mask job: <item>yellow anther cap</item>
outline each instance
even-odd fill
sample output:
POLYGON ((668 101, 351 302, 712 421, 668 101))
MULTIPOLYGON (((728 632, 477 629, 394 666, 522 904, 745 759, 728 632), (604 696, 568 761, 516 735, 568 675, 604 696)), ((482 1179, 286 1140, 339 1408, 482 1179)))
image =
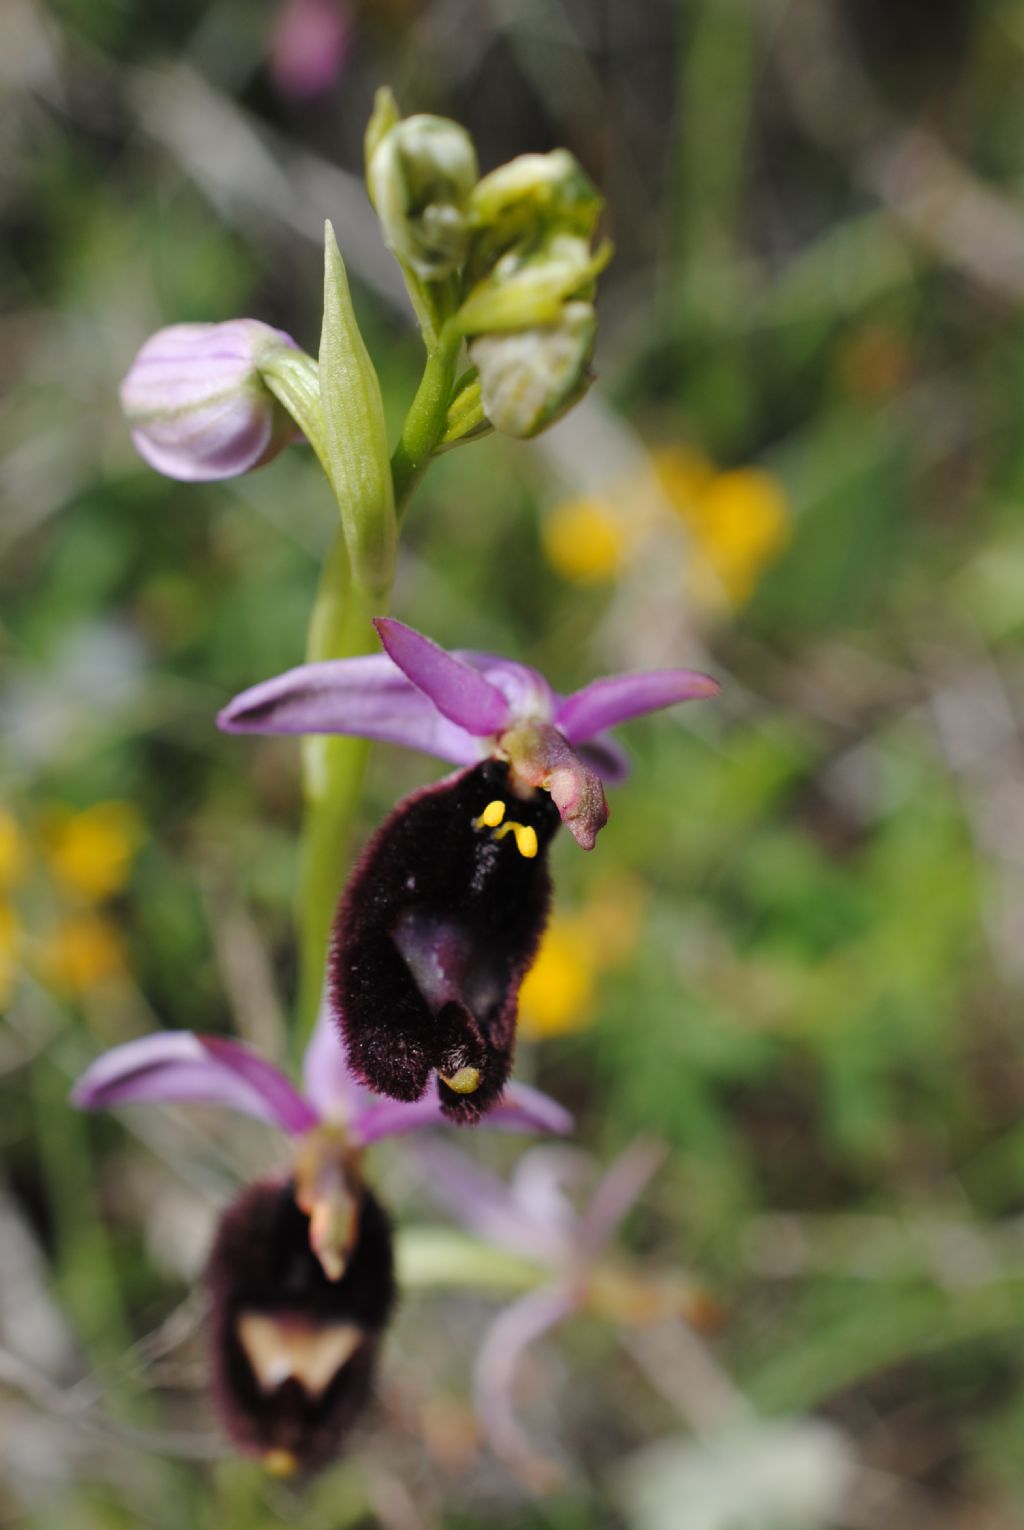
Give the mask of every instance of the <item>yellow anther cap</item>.
POLYGON ((277 1478, 286 1479, 295 1475, 299 1468, 299 1462, 293 1453, 285 1449, 270 1449, 262 1458, 262 1463, 268 1474, 277 1478))
POLYGON ((520 854, 527 859, 534 858, 538 852, 538 842, 536 832, 532 826, 528 826, 512 820, 508 820, 495 830, 495 839, 499 840, 511 833, 514 837, 517 848, 520 854))
POLYGON ((496 799, 488 804, 476 822, 478 826, 494 828, 501 824, 505 815, 506 807, 504 802, 496 799))
POLYGON ((470 1065, 459 1069, 453 1076, 439 1075, 443 1082, 456 1093, 462 1095, 468 1095, 474 1093, 479 1087, 481 1080, 480 1070, 470 1065))
POLYGON ((533 827, 516 824, 513 830, 518 851, 525 858, 530 859, 536 857, 538 850, 538 842, 536 832, 533 827))

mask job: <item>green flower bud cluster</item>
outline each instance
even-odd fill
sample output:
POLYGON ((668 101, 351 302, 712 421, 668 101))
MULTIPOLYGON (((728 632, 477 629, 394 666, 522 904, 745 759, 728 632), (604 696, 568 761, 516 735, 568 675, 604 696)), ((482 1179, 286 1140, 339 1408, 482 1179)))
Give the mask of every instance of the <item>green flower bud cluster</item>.
POLYGON ((389 92, 380 92, 367 135, 367 181, 387 242, 400 262, 429 347, 446 328, 466 339, 472 371, 461 380, 440 446, 444 449, 490 426, 517 437, 532 437, 556 419, 588 388, 596 322, 593 302, 597 278, 612 253, 607 241, 595 251, 592 244, 603 201, 572 155, 566 150, 523 155, 478 180, 473 142, 461 127, 444 119, 423 115, 402 119, 389 92))

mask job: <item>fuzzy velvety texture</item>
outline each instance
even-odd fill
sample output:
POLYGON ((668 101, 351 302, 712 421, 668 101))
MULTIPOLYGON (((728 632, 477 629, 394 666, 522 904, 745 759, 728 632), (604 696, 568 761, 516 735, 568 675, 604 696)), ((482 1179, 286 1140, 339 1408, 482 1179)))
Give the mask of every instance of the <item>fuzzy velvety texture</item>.
POLYGON ((473 1093, 458 1094, 437 1077, 443 1112, 456 1122, 473 1123, 499 1098, 512 1066, 519 987, 536 953, 547 917, 551 893, 546 851, 561 821, 548 792, 536 791, 525 801, 510 790, 507 765, 489 760, 402 799, 368 845, 343 895, 335 926, 329 970, 331 1005, 344 1031, 352 1072, 375 1091, 406 1102, 423 1096, 433 1070, 452 1078, 463 1068, 477 1069, 481 1080, 473 1093), (538 848, 535 858, 522 856, 510 831, 503 836, 473 823, 495 799, 506 803, 506 819, 535 830, 538 848))
POLYGON ((396 1296, 390 1223, 371 1193, 363 1191, 358 1238, 343 1276, 330 1282, 309 1246, 309 1219, 295 1203, 293 1183, 263 1181, 246 1189, 223 1216, 207 1266, 206 1279, 212 1301, 210 1335, 214 1396, 230 1439, 243 1451, 266 1458, 271 1452, 286 1453, 302 1471, 320 1467, 333 1458, 371 1393, 379 1339, 390 1318, 396 1296), (317 1346, 328 1354, 337 1334, 349 1335, 353 1351, 312 1390, 294 1375, 284 1374, 274 1386, 260 1380, 243 1340, 247 1323, 255 1320, 286 1336, 297 1335, 297 1352, 308 1354, 317 1346))

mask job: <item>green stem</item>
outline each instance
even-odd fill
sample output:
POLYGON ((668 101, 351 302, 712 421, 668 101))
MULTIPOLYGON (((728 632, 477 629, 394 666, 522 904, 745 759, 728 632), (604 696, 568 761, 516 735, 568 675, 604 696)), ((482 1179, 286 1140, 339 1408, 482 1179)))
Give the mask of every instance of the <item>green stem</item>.
POLYGON ((455 382, 462 339, 460 332, 451 324, 442 329, 437 345, 429 350, 421 381, 405 421, 400 439, 391 460, 396 512, 400 516, 423 476, 446 427, 447 412, 455 382))
MULTIPOLYGON (((369 742, 361 738, 317 735, 303 739, 303 784, 306 803, 299 902, 299 985, 297 1046, 301 1048, 314 1026, 321 998, 329 935, 347 860, 354 821, 368 757, 369 742)), ((354 584, 344 536, 339 529, 325 562, 309 626, 307 657, 310 662, 354 656, 377 649, 370 618, 387 610, 387 594, 372 595, 354 584)))

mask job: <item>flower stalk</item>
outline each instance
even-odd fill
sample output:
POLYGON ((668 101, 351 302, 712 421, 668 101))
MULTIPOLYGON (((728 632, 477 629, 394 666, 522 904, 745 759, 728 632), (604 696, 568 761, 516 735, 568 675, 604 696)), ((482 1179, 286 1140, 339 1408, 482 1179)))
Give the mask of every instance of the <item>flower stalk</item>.
MULTIPOLYGON (((346 861, 369 753, 369 742, 361 738, 313 735, 302 740, 302 774, 305 805, 298 905, 299 983, 294 1048, 302 1048, 315 1023, 322 994, 327 947, 340 880, 340 869, 346 861)), ((387 598, 359 587, 354 581, 344 533, 338 530, 325 561, 308 629, 307 651, 310 661, 358 656, 374 644, 375 636, 371 618, 387 598)))
POLYGON ((449 322, 442 329, 436 343, 429 347, 422 377, 391 460, 391 467, 396 514, 400 518, 424 475, 447 428, 448 414, 454 391, 463 337, 456 326, 449 322))

